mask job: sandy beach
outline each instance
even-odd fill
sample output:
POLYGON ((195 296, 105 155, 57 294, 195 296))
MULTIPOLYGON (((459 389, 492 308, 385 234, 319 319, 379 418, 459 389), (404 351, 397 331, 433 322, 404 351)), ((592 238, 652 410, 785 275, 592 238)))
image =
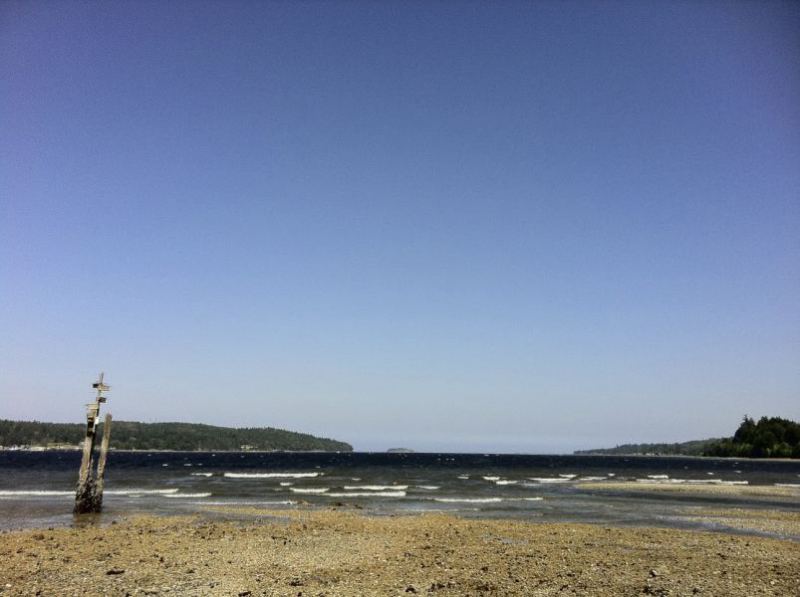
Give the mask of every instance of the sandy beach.
MULTIPOLYGON (((0 535, 0 592, 4 595, 222 595, 329 596, 434 594, 439 595, 698 595, 709 596, 800 595, 800 543, 756 536, 670 529, 466 519, 440 514, 370 517, 351 509, 270 511, 229 509, 191 517, 130 517, 109 525, 7 532, 0 535)), ((752 520, 751 529, 774 527, 775 519, 795 533, 800 525, 797 515, 765 511, 715 512, 710 510, 696 515, 752 520)))

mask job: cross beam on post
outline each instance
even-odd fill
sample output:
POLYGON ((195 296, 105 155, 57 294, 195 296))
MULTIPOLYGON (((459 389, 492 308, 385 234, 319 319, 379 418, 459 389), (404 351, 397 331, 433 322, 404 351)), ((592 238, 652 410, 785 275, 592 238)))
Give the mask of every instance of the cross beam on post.
POLYGON ((75 502, 74 513, 78 514, 101 511, 102 506, 103 478, 110 436, 111 415, 107 413, 98 465, 98 469, 95 476, 93 462, 94 450, 96 439, 96 427, 101 404, 106 402, 107 398, 102 394, 112 389, 104 381, 104 373, 100 372, 97 382, 91 384, 97 393, 95 401, 86 405, 87 409, 87 425, 75 502))

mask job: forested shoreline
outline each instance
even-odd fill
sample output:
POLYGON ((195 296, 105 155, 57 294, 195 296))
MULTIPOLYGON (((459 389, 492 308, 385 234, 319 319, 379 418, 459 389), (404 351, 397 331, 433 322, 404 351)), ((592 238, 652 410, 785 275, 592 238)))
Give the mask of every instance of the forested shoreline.
MULTIPOLYGON (((274 428, 233 428, 191 423, 146 423, 127 421, 113 421, 110 445, 111 449, 204 451, 223 450, 352 451, 352 446, 345 442, 274 428)), ((0 420, 0 444, 3 448, 22 447, 77 448, 82 441, 85 433, 85 425, 77 423, 53 423, 34 421, 0 420)), ((102 422, 99 427, 102 434, 102 422)))
POLYGON ((677 443, 655 443, 625 444, 610 448, 576 451, 575 454, 634 455, 672 455, 753 458, 800 458, 800 423, 777 417, 762 417, 757 421, 747 415, 731 438, 715 438, 677 443))

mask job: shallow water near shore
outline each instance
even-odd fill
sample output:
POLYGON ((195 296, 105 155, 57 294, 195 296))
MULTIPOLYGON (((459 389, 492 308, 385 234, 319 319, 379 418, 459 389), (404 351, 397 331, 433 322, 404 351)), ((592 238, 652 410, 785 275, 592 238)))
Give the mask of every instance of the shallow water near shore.
MULTIPOLYGON (((702 516, 703 509, 763 509, 795 515, 800 513, 800 462, 668 457, 570 456, 463 454, 152 452, 110 452, 108 464, 102 523, 131 514, 209 514, 229 508, 281 509, 351 507, 372 515, 399 515, 442 511, 465 517, 519 519, 547 522, 572 522, 704 529, 761 534, 800 540, 795 531, 778 528, 747 529, 723 517, 702 516)), ((76 451, 14 452, 0 452, 0 527, 7 529, 73 525, 71 509, 80 454, 76 451)))

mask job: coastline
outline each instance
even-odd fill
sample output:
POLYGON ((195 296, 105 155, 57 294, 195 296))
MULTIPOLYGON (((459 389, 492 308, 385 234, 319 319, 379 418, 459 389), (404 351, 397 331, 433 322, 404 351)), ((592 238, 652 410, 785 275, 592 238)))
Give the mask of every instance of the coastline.
MULTIPOLYGON (((481 456, 540 457, 562 458, 567 457, 594 458, 631 458, 644 460, 653 459, 683 459, 705 461, 722 460, 720 461, 775 462, 800 463, 799 458, 743 457, 670 454, 613 454, 591 453, 550 453, 534 454, 519 452, 431 452, 414 450, 399 452, 388 450, 259 450, 240 450, 216 449, 188 450, 127 448, 123 449, 110 447, 108 452, 125 453, 185 453, 189 454, 220 453, 241 454, 308 453, 400 455, 428 456, 432 455, 451 456, 481 456)), ((73 446, 37 446, 15 447, 0 446, 0 452, 52 452, 59 451, 74 452, 83 450, 82 444, 73 446)))
MULTIPOLYGON (((0 588, 3 595, 142 594, 219 595, 407 595, 411 594, 460 595, 589 595, 607 597, 619 595, 788 595, 800 593, 800 551, 796 542, 779 539, 676 529, 460 518, 444 514, 371 517, 347 510, 272 510, 219 508, 213 515, 126 518, 106 526, 88 523, 70 528, 5 532, 0 535, 0 588)), ((747 511, 736 514, 744 518, 766 517, 747 511)))

